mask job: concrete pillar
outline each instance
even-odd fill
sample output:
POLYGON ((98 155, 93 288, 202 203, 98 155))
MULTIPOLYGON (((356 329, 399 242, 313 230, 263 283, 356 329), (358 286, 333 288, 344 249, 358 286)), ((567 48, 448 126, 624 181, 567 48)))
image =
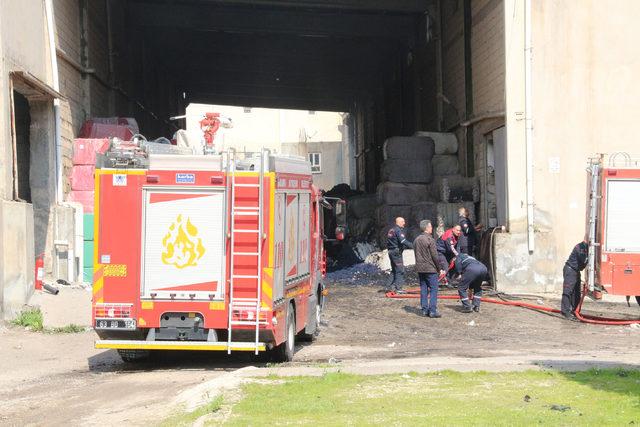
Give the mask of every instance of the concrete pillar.
POLYGON ((525 33, 524 29, 525 17, 524 0, 505 0, 505 55, 507 59, 505 63, 505 88, 507 139, 507 167, 508 227, 510 232, 525 232, 527 208, 526 199, 526 154, 525 131, 525 33))

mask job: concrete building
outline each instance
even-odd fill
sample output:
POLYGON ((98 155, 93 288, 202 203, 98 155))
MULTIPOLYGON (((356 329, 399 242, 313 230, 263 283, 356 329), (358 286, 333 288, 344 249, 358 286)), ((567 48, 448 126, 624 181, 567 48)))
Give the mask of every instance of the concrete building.
POLYGON ((202 136, 199 123, 205 112, 217 112, 233 120, 233 127, 228 129, 220 128, 216 137, 223 149, 234 148, 240 152, 258 152, 263 147, 276 152, 307 157, 313 162, 314 183, 321 188, 328 190, 338 183, 345 183, 355 186, 355 176, 350 172, 355 166, 353 159, 353 148, 348 127, 348 114, 339 112, 257 108, 222 105, 211 105, 192 103, 186 107, 186 130, 197 138, 202 136))
POLYGON ((73 213, 61 206, 68 191, 71 144, 85 118, 96 116, 135 117, 146 137, 168 136, 185 123, 168 121, 192 103, 322 111, 349 112, 346 125, 353 145, 353 180, 358 189, 373 193, 379 181, 385 138, 423 131, 455 132, 460 143, 459 158, 465 176, 478 176, 483 190, 475 211, 482 223, 506 227, 506 232, 494 235, 498 289, 537 291, 559 290, 561 267, 571 247, 584 236, 585 162, 595 152, 627 151, 637 156, 633 125, 639 91, 640 59, 634 42, 640 37, 640 4, 634 0, 552 0, 329 0, 240 0, 165 2, 146 0, 10 0, 0 2, 0 189, 0 299, 5 315, 14 313, 32 292, 34 255, 44 252, 48 276, 55 279, 68 236, 73 234, 73 213))

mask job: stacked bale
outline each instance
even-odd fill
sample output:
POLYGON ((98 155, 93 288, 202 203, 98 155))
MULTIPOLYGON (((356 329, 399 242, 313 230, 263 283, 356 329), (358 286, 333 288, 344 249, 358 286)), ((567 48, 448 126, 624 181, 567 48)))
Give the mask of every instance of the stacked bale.
POLYGON ((348 213, 347 217, 348 223, 348 235, 358 241, 366 241, 369 239, 371 230, 373 230, 375 225, 374 214, 376 207, 376 196, 373 194, 362 194, 348 198, 347 204, 348 208, 348 213))
POLYGON ((420 219, 431 219, 437 235, 441 235, 445 229, 458 223, 458 207, 464 207, 469 210, 472 221, 475 221, 475 203, 480 202, 480 185, 478 179, 474 177, 465 177, 461 175, 458 157, 458 142, 454 133, 416 132, 415 136, 424 136, 433 139, 435 154, 432 159, 432 166, 434 178, 432 183, 428 188, 427 202, 417 204, 412 207, 411 215, 413 224, 420 219))
POLYGON ((412 226, 410 219, 411 206, 427 198, 429 189, 428 185, 433 181, 433 170, 432 161, 435 151, 434 140, 426 136, 416 136, 414 137, 392 137, 386 140, 383 147, 384 160, 381 171, 382 182, 377 186, 376 197, 378 205, 376 212, 376 221, 379 232, 378 237, 380 243, 384 244, 386 233, 389 227, 393 225, 395 218, 401 216, 407 220, 408 226, 412 226))

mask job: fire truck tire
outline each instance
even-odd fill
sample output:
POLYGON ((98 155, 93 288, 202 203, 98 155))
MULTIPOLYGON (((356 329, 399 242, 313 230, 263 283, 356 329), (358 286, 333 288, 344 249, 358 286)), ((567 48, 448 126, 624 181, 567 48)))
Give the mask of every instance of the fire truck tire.
POLYGON ((149 350, 139 350, 121 349, 117 349, 118 353, 124 362, 128 363, 132 363, 144 361, 149 358, 149 350))
POLYGON ((290 303, 287 315, 285 329, 286 340, 282 343, 273 349, 272 358, 274 362, 288 362, 293 360, 295 349, 296 328, 294 307, 290 303))
POLYGON ((299 340, 305 342, 313 342, 319 333, 320 327, 321 316, 323 308, 323 299, 322 293, 318 290, 317 294, 315 306, 311 308, 314 312, 312 330, 306 328, 301 332, 299 336, 299 340))

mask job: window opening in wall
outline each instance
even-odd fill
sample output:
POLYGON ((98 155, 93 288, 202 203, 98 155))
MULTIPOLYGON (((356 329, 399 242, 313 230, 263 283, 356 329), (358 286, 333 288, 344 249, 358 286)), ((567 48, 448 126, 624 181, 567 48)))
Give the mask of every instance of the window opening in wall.
POLYGON ((309 153, 309 161, 311 164, 311 172, 314 173, 321 173, 321 153, 309 153))
POLYGON ((13 104, 14 102, 13 114, 15 142, 14 159, 14 194, 16 199, 30 203, 32 202, 31 194, 30 177, 31 151, 31 139, 30 134, 31 118, 29 102, 26 98, 17 91, 13 91, 13 104))

